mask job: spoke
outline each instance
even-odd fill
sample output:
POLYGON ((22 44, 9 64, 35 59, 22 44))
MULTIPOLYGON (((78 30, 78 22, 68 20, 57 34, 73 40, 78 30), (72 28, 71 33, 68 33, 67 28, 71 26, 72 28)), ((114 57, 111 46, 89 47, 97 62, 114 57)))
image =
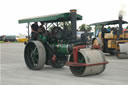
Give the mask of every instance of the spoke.
POLYGON ((80 72, 83 72, 84 68, 82 65, 80 68, 80 72))
POLYGON ((33 51, 35 53, 37 49, 36 46, 33 51))
POLYGON ((78 60, 80 61, 78 62, 83 63, 84 58, 83 60, 83 58, 78 60))
POLYGON ((32 55, 31 55, 33 59, 35 65, 36 64, 38 63, 38 52, 36 46, 32 52, 32 55))
MULTIPOLYGON (((84 69, 84 66, 80 66, 76 69, 78 73, 82 73, 84 69)), ((79 57, 78 62, 80 63, 84 63, 84 58, 83 57, 79 57)))
POLYGON ((31 57, 33 64, 35 64, 32 54, 31 53, 31 57))
POLYGON ((31 52, 31 57, 34 67, 38 62, 38 57, 37 48, 35 47, 31 52))
POLYGON ((36 64, 38 60, 38 58, 34 56, 33 56, 32 57, 34 60, 36 64))

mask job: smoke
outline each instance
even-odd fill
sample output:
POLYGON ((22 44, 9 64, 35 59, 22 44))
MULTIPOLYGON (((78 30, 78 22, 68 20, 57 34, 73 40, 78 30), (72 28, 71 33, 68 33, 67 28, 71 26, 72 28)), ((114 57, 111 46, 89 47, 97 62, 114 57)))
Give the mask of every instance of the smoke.
POLYGON ((120 9, 119 12, 119 16, 125 16, 127 12, 126 9, 126 5, 124 4, 122 4, 120 9))

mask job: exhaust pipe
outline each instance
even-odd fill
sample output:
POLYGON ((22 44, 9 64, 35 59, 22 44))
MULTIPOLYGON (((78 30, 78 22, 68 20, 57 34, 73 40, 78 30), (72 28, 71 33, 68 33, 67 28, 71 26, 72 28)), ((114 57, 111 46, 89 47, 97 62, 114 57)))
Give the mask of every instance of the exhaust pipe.
POLYGON ((76 28, 77 27, 76 24, 77 26, 76 22, 76 12, 77 10, 76 9, 72 9, 71 11, 70 9, 71 19, 71 23, 72 35, 72 40, 73 42, 76 41, 76 30, 77 32, 76 28))
POLYGON ((120 13, 119 18, 119 35, 122 34, 123 29, 122 26, 122 21, 123 17, 120 13))

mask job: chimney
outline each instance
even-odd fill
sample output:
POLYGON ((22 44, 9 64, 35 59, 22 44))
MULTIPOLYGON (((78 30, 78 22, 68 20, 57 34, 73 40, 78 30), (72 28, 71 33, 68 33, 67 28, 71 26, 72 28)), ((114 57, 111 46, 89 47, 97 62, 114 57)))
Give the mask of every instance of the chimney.
POLYGON ((72 9, 71 11, 70 9, 71 19, 71 24, 72 36, 72 41, 76 41, 76 30, 77 32, 76 27, 77 27, 76 24, 77 26, 76 21, 76 12, 77 10, 76 9, 72 9))
POLYGON ((123 16, 121 15, 119 15, 119 35, 122 34, 123 29, 122 26, 122 22, 123 16))

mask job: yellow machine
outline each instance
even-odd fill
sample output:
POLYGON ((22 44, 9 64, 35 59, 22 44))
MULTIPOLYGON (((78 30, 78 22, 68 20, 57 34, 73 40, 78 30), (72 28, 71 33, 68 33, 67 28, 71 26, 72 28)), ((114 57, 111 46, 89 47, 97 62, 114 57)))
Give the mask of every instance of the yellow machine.
MULTIPOLYGON (((122 16, 119 16, 119 20, 105 21, 107 22, 94 23, 90 25, 94 25, 97 26, 101 25, 102 27, 100 30, 100 32, 98 32, 98 36, 96 37, 95 35, 95 37, 92 42, 93 46, 93 48, 101 48, 103 52, 108 53, 112 54, 111 55, 115 54, 118 58, 128 58, 128 31, 125 31, 123 32, 122 24, 127 24, 128 22, 122 20, 122 16), (104 28, 104 26, 109 25, 114 25, 118 24, 120 26, 115 28, 109 30, 109 32, 107 28, 104 28)), ((96 34, 96 30, 95 33, 96 34)))
POLYGON ((20 34, 20 35, 16 37, 16 40, 19 42, 23 43, 28 42, 28 37, 25 36, 27 35, 20 34))
POLYGON ((20 42, 25 43, 23 42, 28 42, 28 38, 18 38, 17 41, 20 42))

